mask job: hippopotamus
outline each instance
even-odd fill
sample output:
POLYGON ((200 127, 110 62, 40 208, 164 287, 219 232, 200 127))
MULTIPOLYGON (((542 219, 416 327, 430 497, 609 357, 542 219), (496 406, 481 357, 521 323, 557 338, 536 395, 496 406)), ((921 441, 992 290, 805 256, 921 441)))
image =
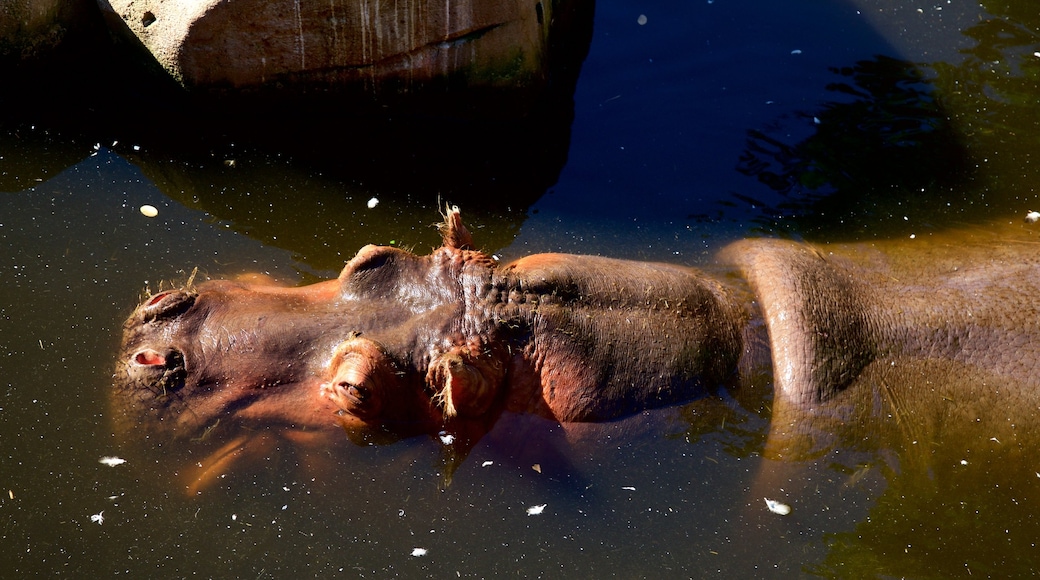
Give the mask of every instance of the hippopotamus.
POLYGON ((448 432, 478 437, 504 412, 534 414, 563 424, 610 421, 644 410, 688 401, 723 386, 739 388, 752 374, 772 371, 774 393, 769 447, 776 456, 817 445, 849 422, 891 417, 905 430, 907 418, 921 411, 932 426, 984 408, 1004 417, 1036 410, 1040 355, 1040 266, 1027 225, 1021 227, 1025 241, 1010 243, 996 236, 922 239, 910 244, 817 245, 780 239, 742 240, 722 249, 717 273, 671 264, 554 253, 530 255, 504 265, 477 249, 456 208, 449 208, 441 225, 442 246, 424 257, 393 247, 367 245, 350 260, 336 279, 299 287, 284 287, 258 279, 218 280, 160 292, 145 299, 125 322, 113 397, 117 419, 131 424, 139 438, 159 433, 177 440, 197 439, 218 428, 224 433, 265 433, 264 437, 234 437, 202 463, 201 483, 245 451, 261 454, 272 432, 295 441, 346 435, 356 442, 448 432))

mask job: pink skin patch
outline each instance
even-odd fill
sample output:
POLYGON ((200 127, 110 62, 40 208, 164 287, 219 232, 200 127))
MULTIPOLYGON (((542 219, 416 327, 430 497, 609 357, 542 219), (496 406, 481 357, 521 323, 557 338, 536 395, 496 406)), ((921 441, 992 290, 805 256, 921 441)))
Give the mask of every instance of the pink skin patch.
POLYGON ((146 349, 139 352, 135 355, 133 360, 136 364, 148 366, 155 365, 162 366, 166 364, 166 359, 162 355, 155 351, 150 349, 146 349))

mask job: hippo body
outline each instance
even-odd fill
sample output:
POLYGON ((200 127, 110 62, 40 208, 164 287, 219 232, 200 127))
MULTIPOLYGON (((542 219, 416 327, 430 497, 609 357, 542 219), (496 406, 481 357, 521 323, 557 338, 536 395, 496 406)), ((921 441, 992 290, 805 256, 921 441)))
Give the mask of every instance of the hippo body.
MULTIPOLYGON (((336 279, 294 289, 242 281, 215 281, 156 294, 140 305, 126 322, 115 390, 116 416, 134 430, 194 439, 219 425, 221 430, 277 428, 283 433, 335 433, 344 428, 353 441, 378 434, 404 436, 445 430, 480 434, 504 411, 536 414, 562 423, 611 420, 649 408, 683 402, 726 384, 739 388, 748 376, 772 365, 775 389, 770 448, 779 456, 849 422, 884 416, 889 404, 901 408, 904 419, 925 408, 932 426, 977 404, 949 391, 955 388, 1006 415, 1036 410, 1040 355, 1040 263, 1025 245, 983 242, 951 251, 943 242, 921 243, 914 253, 862 245, 842 255, 805 244, 779 240, 747 240, 727 247, 721 257, 734 268, 716 279, 694 269, 675 265, 560 254, 536 254, 503 266, 473 247, 473 241, 454 208, 442 224, 443 247, 422 257, 391 247, 365 246, 336 279)), ((234 438, 210 463, 222 469, 242 443, 234 438)))

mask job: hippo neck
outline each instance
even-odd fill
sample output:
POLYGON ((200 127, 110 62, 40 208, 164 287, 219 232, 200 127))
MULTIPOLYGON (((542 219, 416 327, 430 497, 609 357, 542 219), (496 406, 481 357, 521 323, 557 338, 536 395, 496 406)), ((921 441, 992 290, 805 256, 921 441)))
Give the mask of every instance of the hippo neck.
POLYGON ((630 262, 587 256, 541 255, 494 270, 477 298, 495 327, 512 344, 511 351, 516 352, 509 377, 510 388, 545 402, 545 412, 562 421, 587 421, 611 419, 639 409, 670 404, 705 394, 719 385, 734 381, 742 359, 759 360, 759 351, 745 357, 745 344, 762 326, 749 325, 750 313, 723 284, 694 270, 673 265, 630 262))

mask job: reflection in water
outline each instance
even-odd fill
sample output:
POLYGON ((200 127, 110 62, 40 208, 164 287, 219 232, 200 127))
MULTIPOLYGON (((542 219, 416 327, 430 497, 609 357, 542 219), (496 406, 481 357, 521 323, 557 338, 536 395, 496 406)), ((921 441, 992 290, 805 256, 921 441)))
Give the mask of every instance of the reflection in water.
POLYGON ((941 214, 953 213, 946 203, 953 189, 971 181, 976 168, 933 83, 912 63, 881 56, 849 67, 831 70, 843 79, 828 86, 841 100, 827 103, 814 113, 795 116, 796 128, 783 123, 770 130, 749 130, 748 146, 738 165, 738 170, 757 179, 779 195, 779 202, 759 202, 769 208, 761 224, 768 231, 777 228, 776 216, 793 219, 793 231, 833 238, 850 234, 872 232, 901 212, 926 212, 929 221, 943 221, 941 214), (800 134, 811 133, 791 145, 778 135, 800 134))
POLYGON ((373 104, 367 95, 312 94, 272 101, 267 96, 201 101, 184 92, 150 63, 141 63, 115 39, 91 36, 43 61, 3 72, 8 81, 0 89, 0 151, 9 165, 0 175, 0 188, 16 192, 34 184, 33 178, 50 176, 92 153, 97 143, 130 158, 168 197, 222 219, 238 230, 315 262, 313 268, 324 271, 344 257, 315 242, 313 232, 350 228, 370 197, 377 197, 384 206, 366 215, 366 241, 386 243, 395 238, 387 232, 426 223, 440 200, 465 206, 473 216, 482 213, 502 224, 503 237, 488 240, 506 246, 528 209, 557 179, 569 147, 575 85, 591 39, 594 2, 577 0, 560 3, 554 12, 545 82, 534 94, 525 87, 490 89, 480 93, 430 88, 418 100, 409 93, 396 102, 373 104))
POLYGON ((738 170, 764 183, 779 197, 775 200, 748 200, 765 207, 774 217, 759 220, 765 231, 782 231, 830 239, 876 237, 909 233, 898 223, 902 219, 917 231, 1014 213, 1021 214, 1035 198, 1030 159, 1040 125, 1036 96, 1040 63, 1034 53, 1038 42, 1036 13, 1017 14, 1019 3, 995 8, 994 14, 963 32, 976 41, 962 62, 912 63, 882 56, 831 71, 841 78, 827 87, 838 96, 811 113, 803 113, 769 128, 751 130, 738 170), (775 215, 793 219, 794 226, 780 226, 775 215))
MULTIPOLYGON (((925 231, 1011 214, 1019 217, 1037 206, 1035 169, 1031 159, 1040 125, 1036 94, 1040 81, 1040 62, 1035 53, 1040 37, 1040 17, 1029 3, 985 4, 994 15, 963 31, 976 42, 962 61, 916 64, 880 56, 832 71, 842 79, 827 87, 839 96, 816 111, 787 119, 773 127, 749 131, 747 147, 737 169, 771 188, 777 199, 742 199, 792 221, 783 226, 770 216, 758 221, 763 230, 833 240, 896 236, 906 240, 925 231)), ((791 470, 833 460, 830 469, 856 480, 862 472, 883 475, 884 488, 853 530, 825 534, 828 551, 821 563, 803 566, 804 573, 825 577, 1014 577, 1034 574, 1040 562, 1035 546, 1040 524, 1030 507, 1040 494, 1040 439, 1034 435, 1036 408, 1033 388, 952 363, 893 360, 891 366, 866 368, 860 393, 854 388, 812 413, 774 407, 767 455, 798 459, 772 472, 766 463, 758 485, 792 483, 805 475, 791 470), (787 438, 776 436, 777 424, 802 424, 802 434, 787 438)), ((1001 260, 997 255, 1017 246, 1028 257, 1036 236, 991 225, 980 235, 996 244, 980 260, 1001 260)), ((974 238, 966 234, 936 244, 961 257, 974 238)), ((1031 307, 1009 315, 1035 317, 1031 307)), ((906 257, 922 250, 907 244, 906 257)), ((1034 360, 1009 361, 1004 363, 1034 365, 1034 360)))
MULTIPOLYGON (((784 462, 784 467, 762 470, 756 489, 768 490, 799 479, 798 466, 827 462, 840 471, 851 472, 862 462, 878 470, 887 484, 866 519, 861 519, 853 531, 828 534, 832 552, 813 572, 843 578, 857 570, 875 570, 880 574, 941 577, 972 572, 1018 575, 1035 569, 1036 555, 1032 553, 1040 522, 1021 507, 1040 493, 1040 440, 1032 426, 1036 420, 1038 348, 1034 333, 1037 308, 1036 250, 1040 233, 1033 225, 1016 222, 852 246, 819 245, 818 252, 876 293, 863 299, 877 303, 873 327, 896 338, 892 342, 878 341, 870 360, 849 385, 823 402, 802 405, 779 394, 772 399, 770 431, 763 455, 784 462)), ((840 356, 851 358, 849 347, 840 356)), ((815 329, 825 337, 827 328, 815 329)))

